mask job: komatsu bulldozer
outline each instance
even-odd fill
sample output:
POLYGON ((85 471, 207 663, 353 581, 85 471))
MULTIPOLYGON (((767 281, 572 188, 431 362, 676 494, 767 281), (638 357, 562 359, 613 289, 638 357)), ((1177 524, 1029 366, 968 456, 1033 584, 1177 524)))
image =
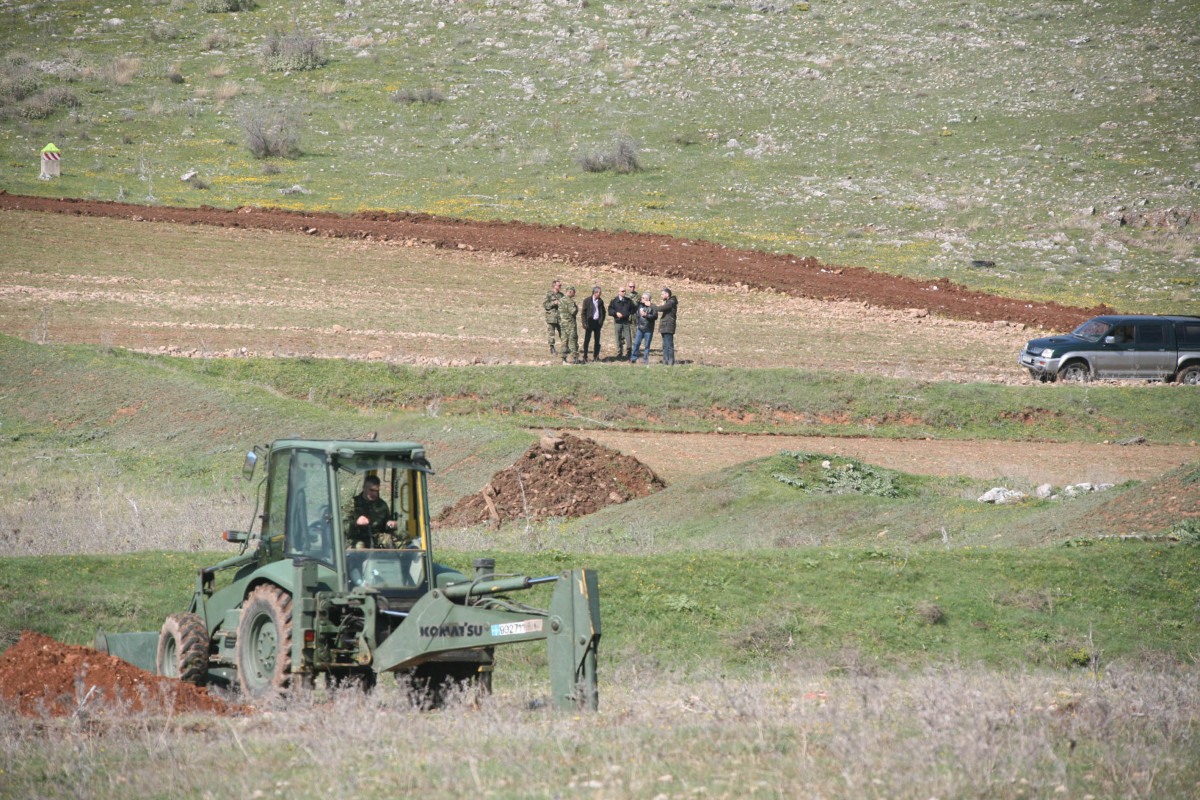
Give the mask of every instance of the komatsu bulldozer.
POLYGON ((470 577, 433 561, 426 478, 433 473, 422 445, 414 442, 285 439, 249 451, 242 474, 252 481, 258 461, 266 461, 266 475, 259 485, 254 519, 249 531, 224 531, 225 540, 242 545, 239 554, 197 571, 195 590, 186 611, 169 616, 158 633, 96 633, 96 648, 155 673, 194 683, 238 688, 254 702, 312 683, 317 676, 373 686, 380 673, 397 673, 434 698, 455 682, 469 682, 489 692, 496 646, 543 639, 547 643, 553 705, 560 708, 598 708, 597 651, 601 633, 597 576, 593 570, 578 569, 538 578, 496 573, 493 559, 476 559, 470 577), (553 585, 549 606, 543 610, 518 601, 513 594, 546 584, 553 585))

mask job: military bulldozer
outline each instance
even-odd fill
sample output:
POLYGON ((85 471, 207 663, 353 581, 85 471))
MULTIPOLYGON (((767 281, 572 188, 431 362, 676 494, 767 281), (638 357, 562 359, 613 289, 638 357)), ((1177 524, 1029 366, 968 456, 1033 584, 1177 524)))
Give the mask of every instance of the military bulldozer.
POLYGON ((243 474, 250 481, 260 460, 267 462, 250 531, 224 531, 225 540, 242 545, 239 554, 199 570, 188 611, 169 616, 158 633, 96 633, 96 648, 155 673, 194 683, 237 688, 255 702, 323 678, 336 681, 357 681, 369 689, 383 672, 405 676, 428 697, 436 697, 455 682, 470 682, 489 692, 496 646, 538 640, 546 640, 554 706, 561 708, 597 708, 596 662, 600 631, 597 577, 593 570, 577 569, 546 577, 497 574, 493 559, 476 559, 470 576, 433 562, 426 477, 433 473, 422 445, 410 442, 287 439, 256 447, 247 456, 243 474), (554 584, 547 610, 522 604, 511 595, 544 584, 554 584), (359 515, 369 488, 373 494, 370 519, 359 515))

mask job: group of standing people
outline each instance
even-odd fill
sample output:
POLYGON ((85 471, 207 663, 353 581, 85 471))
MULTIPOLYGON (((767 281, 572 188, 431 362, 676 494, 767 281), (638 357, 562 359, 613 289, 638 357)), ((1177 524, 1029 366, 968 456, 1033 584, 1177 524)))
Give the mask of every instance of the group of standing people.
POLYGON ((570 285, 563 293, 561 280, 555 280, 543 300, 551 355, 561 355, 563 363, 587 363, 590 349, 593 362, 599 361, 601 331, 607 319, 612 321, 617 349, 616 360, 636 362, 640 354, 643 363, 647 363, 656 325, 661 338, 662 360, 663 365, 675 365, 674 341, 678 301, 669 288, 661 289, 661 304, 654 304, 648 291, 638 296, 633 280, 617 290, 617 296, 605 305, 600 286, 594 286, 591 295, 580 305, 575 301, 576 288, 570 285), (585 335, 581 354, 578 338, 578 326, 581 322, 585 335), (556 338, 563 352, 555 349, 556 338))

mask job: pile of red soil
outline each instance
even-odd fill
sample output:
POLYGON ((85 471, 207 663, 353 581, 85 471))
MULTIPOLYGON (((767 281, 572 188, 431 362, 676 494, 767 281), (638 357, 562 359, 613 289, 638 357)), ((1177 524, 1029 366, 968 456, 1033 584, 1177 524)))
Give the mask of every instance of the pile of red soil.
POLYGON ((245 709, 211 697, 205 689, 173 679, 153 675, 118 658, 86 647, 66 645, 44 635, 23 630, 20 640, 0 656, 0 701, 25 715, 63 717, 78 714, 112 716, 143 712, 174 714, 190 712, 225 714, 241 713, 245 709))
POLYGON ((533 446, 514 464, 494 474, 490 482, 478 492, 466 496, 444 510, 433 522, 441 526, 498 525, 503 521, 519 519, 539 520, 551 517, 579 517, 596 511, 605 506, 647 496, 665 487, 665 483, 648 467, 635 458, 621 454, 587 439, 564 434, 561 438, 547 436, 533 446))

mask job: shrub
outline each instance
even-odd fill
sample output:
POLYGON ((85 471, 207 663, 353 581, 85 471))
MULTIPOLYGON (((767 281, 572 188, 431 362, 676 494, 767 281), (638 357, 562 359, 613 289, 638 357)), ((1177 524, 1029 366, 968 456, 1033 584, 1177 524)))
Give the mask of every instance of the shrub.
POLYGON ((921 600, 915 606, 914 611, 917 617, 921 622, 931 625, 943 622, 945 617, 942 609, 934 602, 927 600, 921 600))
POLYGON ((422 103, 430 105, 436 105, 444 102, 446 98, 442 92, 433 88, 414 89, 402 89, 392 94, 390 99, 394 102, 407 104, 422 103))
POLYGON ((81 104, 77 96, 71 91, 63 87, 50 87, 26 99, 21 105, 19 111, 20 115, 27 119, 45 119, 60 109, 80 106, 81 104))
POLYGON ((208 33, 202 37, 200 44, 202 49, 206 51, 213 50, 222 50, 226 49, 234 44, 234 39, 230 34, 222 29, 218 29, 208 33))
POLYGON ((257 6, 254 0, 199 0, 198 6, 200 10, 206 13, 225 13, 251 10, 257 6))
POLYGON ((286 35, 277 33, 271 34, 261 48, 260 55, 264 67, 270 71, 306 71, 316 69, 327 63, 322 44, 318 38, 296 31, 286 35))
POLYGON ((170 23, 162 22, 158 22, 153 25, 147 37, 154 42, 161 42, 172 41, 180 37, 180 33, 179 29, 170 23))
POLYGON ((638 156, 638 144, 628 137, 620 137, 609 152, 594 152, 578 156, 577 162, 585 172, 600 172, 611 171, 620 174, 628 174, 642 170, 638 156))
POLYGON ((0 104, 9 105, 17 103, 31 96, 38 91, 39 85, 37 77, 27 69, 17 67, 0 74, 0 104))
POLYGON ((129 85, 134 77, 140 69, 140 62, 136 59, 124 57, 115 57, 105 70, 105 75, 110 81, 119 86, 129 85))
POLYGON ((279 157, 294 159, 302 154, 299 144, 299 136, 302 125, 299 114, 290 106, 283 104, 263 104, 248 107, 243 113, 241 123, 248 149, 256 158, 279 157))

